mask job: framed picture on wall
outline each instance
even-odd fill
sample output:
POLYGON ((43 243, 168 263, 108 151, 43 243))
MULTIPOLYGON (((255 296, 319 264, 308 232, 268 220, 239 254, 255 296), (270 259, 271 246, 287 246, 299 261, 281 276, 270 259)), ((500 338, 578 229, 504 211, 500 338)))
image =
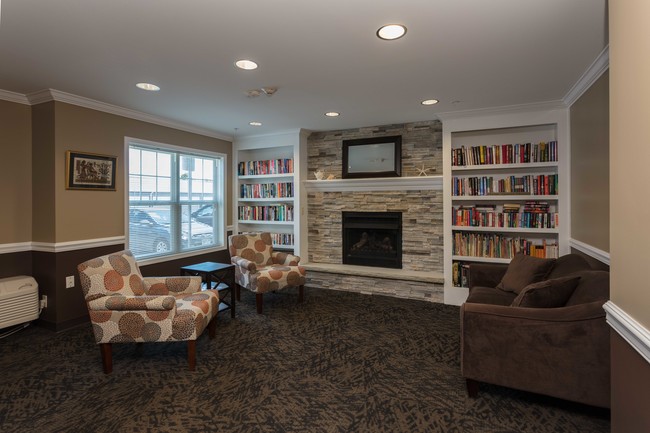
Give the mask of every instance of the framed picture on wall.
POLYGON ((112 156, 80 152, 74 151, 66 151, 66 189, 89 190, 100 190, 115 191, 116 187, 115 185, 117 162, 117 156, 112 156))

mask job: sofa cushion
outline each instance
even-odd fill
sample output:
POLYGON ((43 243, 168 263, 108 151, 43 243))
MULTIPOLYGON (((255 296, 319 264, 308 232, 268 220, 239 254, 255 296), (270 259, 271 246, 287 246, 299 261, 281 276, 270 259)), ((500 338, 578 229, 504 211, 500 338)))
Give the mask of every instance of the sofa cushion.
POLYGON ((598 301, 603 303, 609 300, 609 272, 600 270, 590 270, 586 271, 582 271, 572 274, 575 276, 581 276, 580 280, 572 295, 567 302, 565 306, 570 306, 583 304, 598 301))
POLYGON ((492 287, 475 286, 471 289, 466 302, 471 303, 498 305, 509 306, 517 296, 515 293, 496 289, 492 287))
POLYGON ((555 262, 555 259, 545 259, 529 256, 522 254, 517 254, 511 261, 501 281, 497 286, 498 289, 519 294, 524 288, 530 284, 543 280, 555 262))
POLYGON ((515 298, 511 305, 515 307, 544 308, 555 308, 564 306, 573 293, 580 279, 580 276, 571 276, 567 277, 546 280, 531 284, 525 287, 523 291, 515 298))
POLYGON ((568 254, 558 258, 546 277, 548 279, 553 279, 567 276, 579 271, 592 269, 590 265, 583 257, 576 254, 568 254))

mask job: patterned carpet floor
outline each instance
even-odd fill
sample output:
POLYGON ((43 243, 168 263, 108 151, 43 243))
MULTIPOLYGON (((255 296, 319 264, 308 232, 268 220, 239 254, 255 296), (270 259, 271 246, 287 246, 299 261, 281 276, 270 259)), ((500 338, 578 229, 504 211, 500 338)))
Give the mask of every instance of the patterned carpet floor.
POLYGON ((256 315, 254 295, 243 290, 236 320, 227 312, 218 317, 217 338, 210 341, 206 331, 197 342, 197 371, 187 371, 185 343, 116 344, 113 348, 114 373, 104 376, 99 353, 89 324, 57 334, 34 325, 0 341, 0 432, 26 432, 350 432, 369 433, 392 432, 478 432, 593 433, 610 431, 609 412, 568 402, 484 384, 477 399, 467 398, 459 364, 459 308, 419 301, 308 288, 304 304, 296 304, 296 294, 289 291, 265 295, 264 315, 256 315))

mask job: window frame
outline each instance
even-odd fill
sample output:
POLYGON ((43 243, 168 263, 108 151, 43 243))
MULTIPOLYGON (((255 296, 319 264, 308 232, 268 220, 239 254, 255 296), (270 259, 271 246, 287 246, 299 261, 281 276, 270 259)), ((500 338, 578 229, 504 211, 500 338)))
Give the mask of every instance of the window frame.
MULTIPOLYGON (((205 201, 180 200, 179 189, 180 180, 178 175, 181 155, 218 159, 222 162, 220 168, 218 163, 213 177, 214 183, 214 196, 211 202, 215 209, 216 226, 214 232, 217 244, 206 248, 195 248, 185 251, 172 247, 172 251, 167 254, 136 258, 139 264, 144 265, 157 263, 219 251, 226 250, 227 223, 226 219, 227 211, 227 191, 226 178, 228 167, 228 159, 227 154, 211 151, 128 137, 124 138, 124 156, 125 202, 124 221, 125 247, 129 248, 130 242, 129 215, 131 207, 130 192, 130 150, 131 146, 146 148, 156 151, 176 153, 176 161, 172 161, 171 190, 172 197, 170 201, 149 202, 145 203, 164 206, 205 205, 205 201)), ((171 241, 174 246, 181 240, 179 235, 179 239, 171 241)))

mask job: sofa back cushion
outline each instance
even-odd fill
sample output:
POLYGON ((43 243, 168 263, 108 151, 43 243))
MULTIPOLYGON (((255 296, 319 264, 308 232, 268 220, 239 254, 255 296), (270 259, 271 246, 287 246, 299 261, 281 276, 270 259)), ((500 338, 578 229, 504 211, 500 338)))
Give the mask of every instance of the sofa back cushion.
POLYGON ((558 258, 549 272, 546 278, 553 279, 564 277, 579 271, 592 269, 589 263, 581 256, 577 254, 568 254, 558 258))
POLYGON ((572 276, 580 276, 580 279, 572 295, 567 302, 566 306, 578 305, 598 301, 606 302, 609 298, 609 272, 600 270, 587 270, 574 273, 572 276))
POLYGON ((528 285, 514 300, 511 305, 515 307, 542 308, 555 308, 564 306, 573 293, 580 279, 580 276, 570 276, 556 279, 549 279, 528 285))
POLYGON ((506 272, 501 281, 497 286, 498 289, 519 294, 524 288, 530 284, 540 281, 544 279, 555 262, 555 259, 544 259, 525 255, 520 253, 515 255, 508 266, 506 272))

